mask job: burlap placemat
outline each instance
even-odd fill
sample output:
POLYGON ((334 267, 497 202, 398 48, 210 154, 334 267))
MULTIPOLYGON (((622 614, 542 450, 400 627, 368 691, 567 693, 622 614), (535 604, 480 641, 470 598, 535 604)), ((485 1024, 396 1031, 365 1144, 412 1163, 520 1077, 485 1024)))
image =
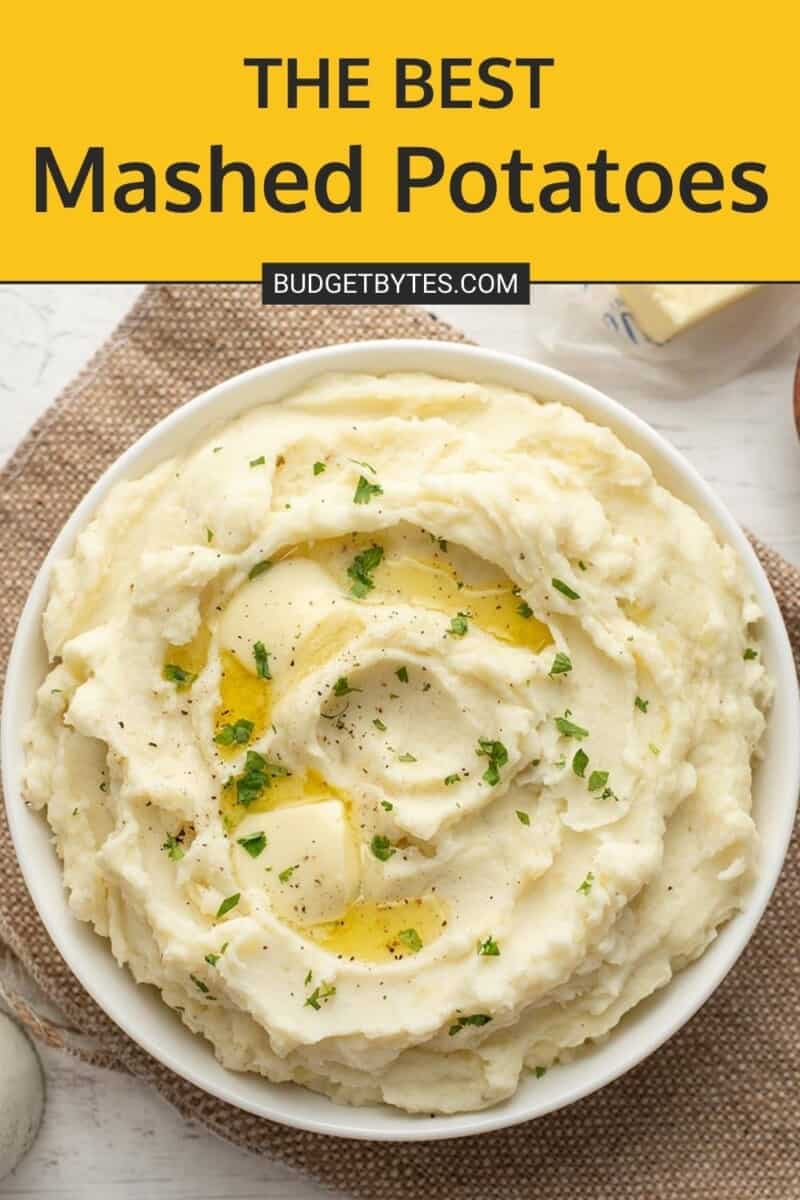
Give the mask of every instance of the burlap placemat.
MULTIPOLYGON (((251 1116, 214 1099, 176 1077, 133 1044, 85 994, 48 939, 24 888, 3 816, 0 811, 0 935, 73 1029, 39 1018, 21 995, 11 997, 18 1011, 38 1035, 95 1061, 127 1070, 154 1085, 179 1111, 238 1145, 296 1167, 319 1182, 365 1200, 416 1200, 421 1197, 517 1200, 534 1194, 542 1200, 708 1200, 783 1200, 800 1195, 800 955, 800 901, 795 890, 800 856, 796 840, 771 906, 746 953, 713 998, 679 1035, 625 1078, 564 1111, 514 1129, 465 1140, 428 1144, 352 1143, 294 1131, 251 1116)), ((419 310, 395 308, 262 308, 256 286, 152 286, 88 366, 35 427, 0 476, 0 660, 4 668, 18 615, 38 566, 62 523, 101 471, 154 422, 187 399, 232 374, 280 355, 331 343, 397 336, 459 341, 461 334, 419 310)), ((796 655, 800 652, 800 572, 771 551, 757 546, 786 618, 796 655)))

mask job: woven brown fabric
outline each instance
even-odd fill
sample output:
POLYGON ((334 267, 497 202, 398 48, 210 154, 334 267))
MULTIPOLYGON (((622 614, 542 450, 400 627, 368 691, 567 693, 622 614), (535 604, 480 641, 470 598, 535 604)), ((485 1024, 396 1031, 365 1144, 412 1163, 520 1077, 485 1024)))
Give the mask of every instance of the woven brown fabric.
MULTIPOLYGON (((143 1052, 100 1011, 71 974, 46 935, 24 888, 3 816, 0 811, 0 935, 63 1015, 71 1031, 39 1018, 20 995, 15 1007, 37 1035, 91 1060, 124 1069, 151 1083, 182 1113, 230 1141, 298 1168, 319 1182, 364 1200, 403 1200, 431 1196, 456 1200, 521 1199, 534 1194, 542 1200, 711 1200, 785 1200, 800 1195, 800 956, 800 901, 793 887, 800 861, 796 839, 771 906, 743 958, 712 999, 679 1035, 623 1079, 572 1107, 515 1129, 465 1140, 428 1144, 352 1143, 294 1131, 238 1111, 182 1081, 143 1052)), ((281 355, 331 343, 398 336, 458 341, 462 335, 420 310, 404 308, 263 308, 256 288, 247 284, 149 287, 121 326, 30 434, 0 476, 0 660, 4 668, 19 612, 38 566, 62 523, 98 475, 150 425, 193 395, 246 368, 281 355)), ((756 545, 779 599, 800 664, 800 572, 767 548, 756 545)))

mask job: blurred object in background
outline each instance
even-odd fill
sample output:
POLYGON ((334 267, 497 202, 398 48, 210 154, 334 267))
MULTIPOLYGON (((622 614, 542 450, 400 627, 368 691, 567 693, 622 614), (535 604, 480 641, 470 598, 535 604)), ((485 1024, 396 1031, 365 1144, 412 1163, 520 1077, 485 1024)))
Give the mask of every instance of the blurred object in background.
MULTIPOLYGON (((645 392, 662 398, 681 399, 705 393, 740 376, 800 326, 800 284, 766 284, 739 292, 737 300, 684 327, 665 343, 658 343, 644 333, 619 288, 613 284, 571 284, 567 285, 533 285, 534 345, 531 357, 572 374, 621 400, 645 392)), ((680 285, 682 292, 688 287, 698 288, 697 299, 712 285, 680 285)), ((656 332, 666 332, 663 323, 656 332)))
POLYGON ((620 296, 639 328, 646 337, 657 344, 663 344, 722 309, 753 292, 758 285, 750 284, 642 283, 642 284, 617 284, 620 296))
POLYGON ((40 1125, 44 1103, 44 1084, 42 1070, 37 1054, 25 1034, 4 1014, 0 1013, 0 1180, 8 1175, 33 1143, 40 1125))

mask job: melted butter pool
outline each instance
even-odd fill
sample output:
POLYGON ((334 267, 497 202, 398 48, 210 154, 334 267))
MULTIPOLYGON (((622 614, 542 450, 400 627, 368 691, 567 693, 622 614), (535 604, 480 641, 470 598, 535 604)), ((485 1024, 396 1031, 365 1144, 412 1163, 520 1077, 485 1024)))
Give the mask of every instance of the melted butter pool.
MULTIPOLYGON (((475 625, 500 640, 538 653, 554 642, 549 627, 531 613, 521 596, 507 576, 478 585, 461 579, 456 568, 445 555, 433 558, 398 552, 391 532, 384 541, 384 557, 372 572, 373 588, 361 599, 360 603, 385 605, 398 602, 440 612, 453 618, 459 613, 467 613, 475 625)), ((300 544, 289 549, 284 556, 310 559, 334 577, 346 594, 350 594, 351 580, 346 571, 357 555, 373 545, 382 544, 381 534, 335 538, 300 544)))
POLYGON ((471 621, 485 632, 503 641, 529 649, 536 654, 554 642, 549 627, 532 615, 526 616, 527 606, 509 580, 478 587, 463 583, 452 564, 438 561, 401 557, 388 559, 375 571, 375 590, 368 597, 380 603, 401 602, 455 616, 460 612, 467 614, 471 621))
POLYGON ((271 783, 252 804, 245 806, 237 802, 235 780, 230 780, 224 787, 220 809, 226 829, 231 833, 248 814, 267 812, 284 807, 315 804, 335 798, 342 802, 349 820, 352 813, 352 803, 349 796, 326 782, 318 772, 311 770, 272 778, 271 783))
MULTIPOLYGON (((244 719, 251 722, 254 726, 250 741, 254 741, 262 735, 270 722, 272 703, 272 690, 271 681, 261 677, 243 667, 238 658, 229 651, 222 651, 220 657, 221 664, 220 697, 215 716, 215 731, 217 732, 227 724, 234 724, 237 720, 244 719)), ((222 757, 232 757, 241 752, 241 745, 226 746, 217 744, 217 749, 222 757)))
POLYGON ((411 936, 414 932, 424 948, 440 936, 447 924, 447 911, 445 905, 435 897, 424 897, 385 903, 359 900, 350 907, 341 919, 303 931, 322 948, 335 955, 367 962, 386 962, 410 956, 417 952, 418 940, 411 936))

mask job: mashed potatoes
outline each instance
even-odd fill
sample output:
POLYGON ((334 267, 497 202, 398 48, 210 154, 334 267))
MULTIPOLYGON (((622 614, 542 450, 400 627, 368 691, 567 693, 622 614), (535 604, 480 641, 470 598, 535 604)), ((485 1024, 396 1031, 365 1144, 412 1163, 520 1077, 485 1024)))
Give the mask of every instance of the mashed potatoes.
POLYGON ((508 390, 410 375, 326 377, 285 402, 256 409, 135 482, 117 485, 54 576, 44 623, 51 664, 28 735, 27 794, 53 827, 73 911, 94 926, 139 981, 153 984, 228 1067, 297 1082, 353 1105, 381 1101, 412 1111, 449 1112, 486 1107, 513 1093, 525 1071, 541 1072, 614 1028, 623 1015, 701 953, 743 901, 755 855, 750 772, 770 695, 754 626, 760 616, 736 557, 697 514, 655 483, 648 465, 609 432, 566 408, 508 390))

